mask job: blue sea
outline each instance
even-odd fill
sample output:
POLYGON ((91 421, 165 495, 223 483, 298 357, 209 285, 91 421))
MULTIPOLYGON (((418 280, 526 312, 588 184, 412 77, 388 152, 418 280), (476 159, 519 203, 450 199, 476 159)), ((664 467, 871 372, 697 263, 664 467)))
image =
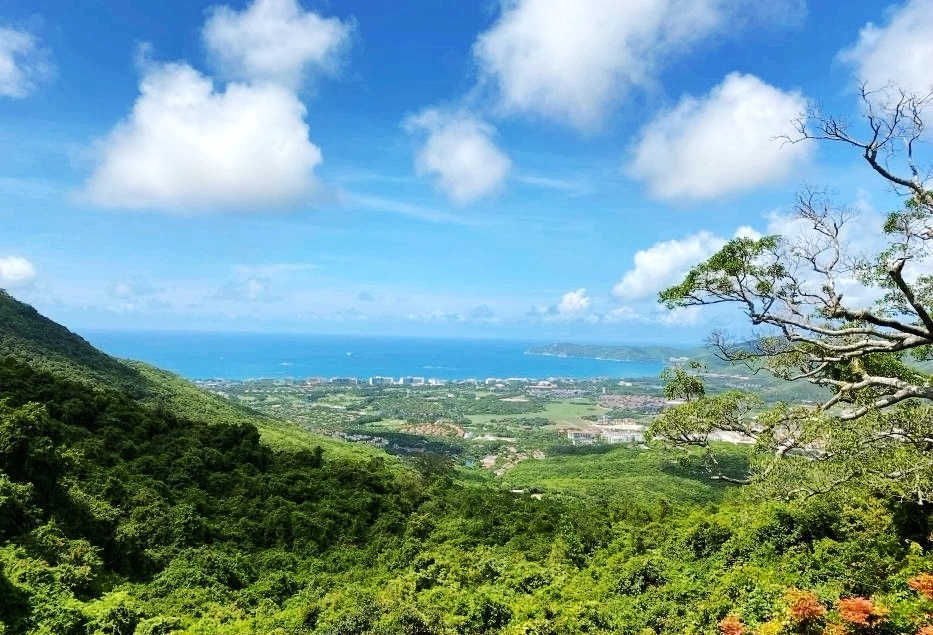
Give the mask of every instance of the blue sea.
POLYGON ((81 334, 94 345, 114 356, 144 361, 192 379, 224 378, 229 379, 330 377, 415 376, 452 380, 472 378, 505 377, 545 378, 550 377, 585 378, 599 377, 628 378, 657 377, 665 365, 661 362, 627 362, 532 355, 524 354, 534 343, 513 341, 393 337, 204 333, 129 332, 88 331, 81 334))

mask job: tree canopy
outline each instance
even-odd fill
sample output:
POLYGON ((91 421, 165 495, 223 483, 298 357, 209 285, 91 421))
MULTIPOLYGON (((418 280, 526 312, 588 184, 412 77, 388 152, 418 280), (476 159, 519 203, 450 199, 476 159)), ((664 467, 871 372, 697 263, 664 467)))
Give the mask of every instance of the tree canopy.
POLYGON ((924 505, 933 495, 933 377, 926 370, 933 356, 933 190, 916 154, 927 133, 924 120, 933 102, 933 96, 915 96, 892 90, 862 90, 863 118, 855 124, 814 110, 797 120, 798 135, 785 143, 825 141, 857 150, 876 175, 898 195, 903 205, 889 213, 882 227, 853 226, 858 216, 825 192, 808 189, 796 199, 794 231, 787 235, 735 238, 706 261, 693 268, 680 283, 660 292, 660 301, 670 309, 727 304, 740 306, 755 330, 755 336, 736 339, 718 331, 710 338, 718 356, 756 371, 765 370, 784 380, 809 382, 828 389, 828 398, 817 407, 781 405, 767 412, 751 408, 740 398, 723 396, 690 402, 661 418, 654 432, 680 446, 700 445, 710 451, 704 426, 744 435, 756 441, 756 458, 749 473, 737 481, 778 483, 787 495, 813 495, 853 483, 882 489, 924 505), (868 252, 854 246, 877 232, 868 252))

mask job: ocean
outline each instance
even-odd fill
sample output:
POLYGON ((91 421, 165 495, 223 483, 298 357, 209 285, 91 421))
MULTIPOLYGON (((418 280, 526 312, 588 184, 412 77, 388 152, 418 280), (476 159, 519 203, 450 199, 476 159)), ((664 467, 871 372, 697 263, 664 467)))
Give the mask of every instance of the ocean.
POLYGON ((80 334, 95 346, 116 357, 140 360, 192 379, 230 379, 331 377, 414 376, 451 380, 493 377, 524 377, 537 379, 551 377, 584 378, 600 377, 629 378, 657 377, 665 365, 663 361, 620 361, 529 355, 524 352, 536 343, 514 341, 461 339, 436 339, 408 337, 335 336, 278 334, 128 332, 91 331, 80 334))

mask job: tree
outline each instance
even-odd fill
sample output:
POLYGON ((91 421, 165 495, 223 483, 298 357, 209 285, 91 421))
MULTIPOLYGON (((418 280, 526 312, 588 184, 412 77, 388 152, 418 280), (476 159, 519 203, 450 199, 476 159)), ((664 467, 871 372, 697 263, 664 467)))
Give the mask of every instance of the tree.
MULTIPOLYGON (((743 432, 758 441, 748 481, 780 476, 788 494, 812 495, 858 481, 922 503, 933 498, 933 378, 922 364, 933 360, 933 191, 929 186, 930 174, 921 172, 914 154, 925 135, 924 114, 933 103, 933 94, 921 98, 889 89, 873 92, 862 88, 862 127, 814 110, 796 121, 797 136, 784 142, 832 141, 857 150, 880 178, 903 200, 902 209, 890 212, 878 236, 879 248, 868 254, 856 253, 848 239, 856 232, 866 232, 864 227, 850 227, 855 215, 822 192, 809 189, 799 196, 795 206, 800 235, 735 238, 705 262, 693 268, 680 283, 661 292, 660 301, 669 308, 738 304, 757 331, 753 338, 736 341, 718 332, 710 340, 720 358, 758 370, 764 369, 786 381, 807 381, 828 389, 827 399, 817 408, 783 405, 742 424, 743 432)), ((712 427, 735 428, 734 418, 712 420, 712 427)), ((682 409, 698 408, 689 401, 682 409)))

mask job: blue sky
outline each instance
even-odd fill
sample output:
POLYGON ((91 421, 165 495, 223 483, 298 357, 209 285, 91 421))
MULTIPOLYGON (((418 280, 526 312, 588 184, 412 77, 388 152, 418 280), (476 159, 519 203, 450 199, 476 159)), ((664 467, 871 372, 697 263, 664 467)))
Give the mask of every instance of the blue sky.
POLYGON ((741 322, 733 312, 668 313, 655 305, 656 292, 737 233, 778 231, 801 185, 828 186, 871 219, 896 202, 855 155, 840 148, 779 144, 775 139, 799 111, 816 102, 836 114, 858 116, 854 88, 860 80, 921 90, 933 83, 933 0, 886 5, 872 1, 740 0, 551 0, 360 2, 273 1, 104 3, 13 0, 0 9, 0 286, 74 328, 286 331, 668 342, 698 342, 712 327, 741 322))

